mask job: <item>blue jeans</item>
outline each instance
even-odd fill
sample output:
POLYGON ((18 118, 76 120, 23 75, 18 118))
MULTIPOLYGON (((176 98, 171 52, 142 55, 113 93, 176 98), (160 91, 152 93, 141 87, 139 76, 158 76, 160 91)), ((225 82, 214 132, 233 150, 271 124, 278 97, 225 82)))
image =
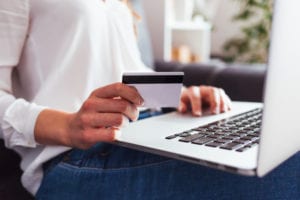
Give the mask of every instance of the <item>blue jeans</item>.
POLYGON ((277 200, 281 199, 294 200, 300 200, 300 153, 294 156, 269 174, 263 178, 241 176, 204 167, 172 159, 133 150, 109 144, 100 143, 88 150, 81 150, 75 149, 57 157, 45 165, 45 173, 44 178, 37 194, 35 198, 45 200, 49 199, 58 200, 62 199, 71 200, 75 199, 84 200, 102 199, 115 200, 126 199, 131 200, 140 199, 144 200, 151 199, 181 200, 185 199, 189 200, 196 199, 214 199, 221 200, 226 199, 277 200))
MULTIPOLYGON (((189 163, 147 153, 133 150, 109 144, 99 143, 87 151, 74 149, 53 159, 45 165, 43 181, 36 196, 37 199, 46 200, 92 200, 96 199, 113 200, 170 200, 194 200, 192 199, 210 200, 300 200, 300 153, 294 156, 269 174, 263 178, 241 176, 204 167, 189 163)), ((160 114, 163 112, 152 110, 140 113, 140 119, 142 119, 160 114)), ((172 111, 169 109, 165 109, 164 112, 172 111)))

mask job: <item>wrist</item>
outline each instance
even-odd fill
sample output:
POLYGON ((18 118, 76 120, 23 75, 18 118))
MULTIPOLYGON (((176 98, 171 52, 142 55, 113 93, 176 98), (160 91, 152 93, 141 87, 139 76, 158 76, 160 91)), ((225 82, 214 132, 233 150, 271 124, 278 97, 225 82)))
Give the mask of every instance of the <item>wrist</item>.
POLYGON ((59 111, 47 109, 44 109, 39 115, 37 119, 34 131, 35 139, 38 143, 45 145, 57 145, 70 146, 70 131, 69 125, 72 114, 67 113, 59 111))
POLYGON ((58 127, 59 128, 58 133, 58 140, 60 145, 71 147, 72 146, 71 137, 72 132, 70 126, 73 114, 69 113, 62 113, 61 118, 61 120, 58 127))

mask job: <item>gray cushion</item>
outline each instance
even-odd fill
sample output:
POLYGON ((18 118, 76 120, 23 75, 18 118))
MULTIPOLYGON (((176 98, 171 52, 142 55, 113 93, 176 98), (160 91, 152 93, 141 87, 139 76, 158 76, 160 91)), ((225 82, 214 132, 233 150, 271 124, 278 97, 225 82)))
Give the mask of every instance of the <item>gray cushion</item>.
POLYGON ((197 85, 210 85, 219 87, 224 89, 229 96, 230 96, 232 100, 245 101, 252 101, 261 102, 263 99, 263 91, 265 78, 266 68, 265 66, 252 65, 238 64, 240 65, 210 64, 182 64, 174 62, 169 62, 157 61, 154 68, 158 71, 183 71, 185 74, 184 79, 184 83, 186 86, 197 85))

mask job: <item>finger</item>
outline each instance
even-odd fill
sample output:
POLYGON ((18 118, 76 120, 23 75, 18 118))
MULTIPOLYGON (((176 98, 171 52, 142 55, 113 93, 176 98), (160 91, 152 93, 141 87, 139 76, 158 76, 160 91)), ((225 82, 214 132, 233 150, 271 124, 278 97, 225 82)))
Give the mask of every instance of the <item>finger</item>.
POLYGON ((92 94, 100 98, 110 98, 119 97, 123 98, 136 105, 139 106, 143 105, 144 101, 143 99, 138 92, 136 88, 120 83, 116 83, 96 89, 92 94))
POLYGON ((123 99, 108 99, 98 98, 94 98, 89 100, 89 108, 86 108, 90 110, 95 110, 96 112, 105 113, 121 113, 123 114, 133 121, 136 121, 138 117, 139 113, 139 112, 136 106, 128 101, 123 99))
POLYGON ((224 104, 224 108, 225 112, 231 110, 232 104, 230 99, 223 89, 220 88, 219 91, 220 91, 221 99, 223 100, 224 104))
POLYGON ((83 138, 83 143, 88 146, 91 146, 99 142, 111 142, 115 141, 116 135, 118 135, 120 131, 119 129, 113 128, 106 128, 102 127, 104 128, 99 128, 91 129, 84 133, 83 138))
POLYGON ((96 128, 103 127, 113 127, 118 128, 127 126, 129 123, 129 122, 128 118, 121 114, 115 113, 94 113, 92 114, 86 114, 81 116, 81 121, 84 127, 96 128))
MULTIPOLYGON (((115 99, 112 101, 107 102, 106 106, 99 109, 99 112, 112 112, 121 113, 123 114, 133 121, 136 121, 138 118, 139 114, 138 107, 137 109, 136 105, 132 104, 129 102, 123 99, 115 99)), ((103 99, 101 100, 107 101, 107 99, 103 99)))
POLYGON ((117 135, 120 135, 120 129, 116 128, 102 128, 98 129, 95 129, 94 132, 95 140, 98 141, 107 142, 111 142, 115 141, 117 135))
POLYGON ((178 110, 179 112, 183 113, 187 112, 189 103, 189 98, 187 94, 187 89, 184 87, 183 87, 181 92, 181 96, 179 105, 178 110))
POLYGON ((202 98, 202 102, 203 101, 208 104, 209 108, 210 108, 210 112, 213 114, 215 114, 219 113, 220 109, 220 97, 218 92, 216 88, 209 86, 201 86, 200 89, 202 98))
POLYGON ((187 92, 189 98, 192 110, 193 115, 200 116, 202 115, 201 105, 201 101, 200 88, 195 86, 192 86, 187 89, 188 94, 187 92))
POLYGON ((211 113, 214 114, 219 114, 221 109, 220 104, 221 106, 221 103, 219 89, 217 88, 212 87, 212 92, 210 97, 211 99, 212 104, 210 105, 212 105, 211 108, 211 113))
POLYGON ((226 104, 228 108, 228 110, 231 110, 232 108, 232 102, 228 95, 226 93, 224 98, 226 103, 226 104))
POLYGON ((220 98, 220 110, 223 114, 223 112, 227 112, 228 111, 228 107, 226 103, 225 97, 226 95, 223 89, 219 88, 218 90, 220 98))
POLYGON ((187 104, 185 102, 181 101, 179 105, 178 110, 180 113, 184 113, 187 112, 187 104))

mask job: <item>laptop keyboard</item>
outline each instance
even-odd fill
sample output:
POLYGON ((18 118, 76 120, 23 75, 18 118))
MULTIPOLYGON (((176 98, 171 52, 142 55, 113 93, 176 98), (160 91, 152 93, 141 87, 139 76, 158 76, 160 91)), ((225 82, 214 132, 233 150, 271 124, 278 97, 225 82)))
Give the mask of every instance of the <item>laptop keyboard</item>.
POLYGON ((243 152, 257 145, 258 145, 261 125, 262 112, 262 108, 259 108, 230 118, 221 120, 204 126, 197 127, 193 129, 179 133, 168 136, 166 139, 171 140, 176 138, 180 142, 190 143, 196 145, 204 145, 213 148, 218 148, 226 150, 233 150, 239 152, 243 152))

